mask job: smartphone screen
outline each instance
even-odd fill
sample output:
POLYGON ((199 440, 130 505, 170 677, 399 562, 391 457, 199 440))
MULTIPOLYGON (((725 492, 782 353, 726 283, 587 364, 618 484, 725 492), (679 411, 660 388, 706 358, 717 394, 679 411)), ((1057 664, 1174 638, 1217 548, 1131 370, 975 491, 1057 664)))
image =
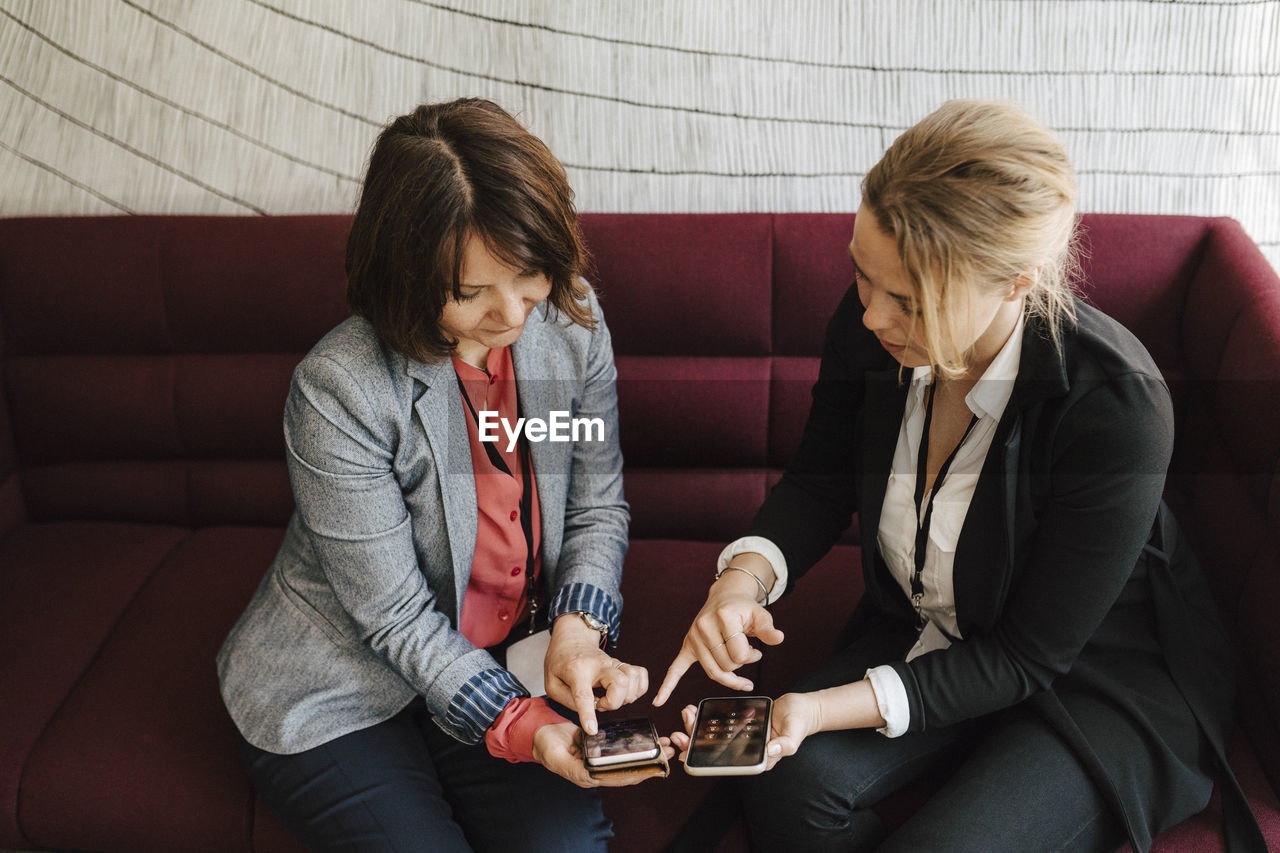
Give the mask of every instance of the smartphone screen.
POLYGON ((744 768, 763 767, 769 731, 769 715, 771 700, 766 697, 728 697, 707 699, 700 702, 697 720, 684 763, 691 771, 696 768, 744 768))
POLYGON ((584 735, 583 740, 584 763, 589 767, 602 767, 629 762, 653 759, 660 754, 660 746, 652 722, 647 718, 632 718, 621 720, 600 722, 598 732, 594 735, 584 735))

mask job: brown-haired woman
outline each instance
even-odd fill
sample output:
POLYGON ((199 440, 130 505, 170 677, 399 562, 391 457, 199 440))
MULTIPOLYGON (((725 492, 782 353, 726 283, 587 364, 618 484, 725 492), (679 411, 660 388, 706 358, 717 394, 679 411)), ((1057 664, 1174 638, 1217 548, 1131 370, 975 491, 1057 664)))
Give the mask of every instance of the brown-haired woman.
MULTIPOLYGON (((767 772, 740 785, 754 846, 761 850, 1111 851, 1129 840, 1141 852, 1160 831, 1204 808, 1220 768, 1231 700, 1229 660, 1210 597, 1161 497, 1174 438, 1169 390, 1143 345, 1119 324, 1074 297, 1067 285, 1075 220, 1074 172, 1059 141, 1018 108, 996 102, 952 101, 905 132, 867 175, 850 246, 855 281, 831 320, 802 446, 747 531, 721 554, 720 571, 654 701, 660 704, 694 661, 726 687, 752 688, 735 670, 762 657, 748 636, 773 646, 784 640, 765 607, 824 555, 859 512, 865 593, 851 621, 848 646, 775 703, 767 772), (873 808, 882 797, 937 768, 949 757, 961 767, 905 826, 890 836, 873 808)), ((1224 773, 1231 826, 1262 842, 1228 770, 1224 773)))
MULTIPOLYGON (((648 673, 606 653, 618 631, 620 571, 627 545, 628 508, 622 496, 612 345, 595 296, 580 276, 586 263, 566 174, 547 148, 501 108, 475 99, 422 106, 388 125, 374 147, 347 249, 348 299, 354 315, 323 338, 296 369, 284 416, 289 469, 297 506, 276 559, 218 656, 222 695, 242 737, 242 750, 253 784, 283 823, 313 850, 603 850, 612 830, 575 747, 574 712, 588 733, 596 729, 595 710, 618 708, 646 692, 648 673), (557 418, 585 423, 578 441, 531 440, 520 432, 519 420, 557 418)), ((632 784, 642 777, 622 775, 603 784, 632 784)))

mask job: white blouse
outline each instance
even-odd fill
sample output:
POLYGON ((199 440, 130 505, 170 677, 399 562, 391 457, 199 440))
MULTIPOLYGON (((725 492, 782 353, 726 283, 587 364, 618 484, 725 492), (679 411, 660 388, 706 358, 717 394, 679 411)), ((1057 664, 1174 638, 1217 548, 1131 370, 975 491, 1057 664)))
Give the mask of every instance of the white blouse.
MULTIPOLYGON (((914 646, 906 654, 905 661, 949 646, 952 640, 962 638, 956 619, 953 571, 956 545, 996 428, 1009 400, 1020 364, 1023 323, 1019 324, 964 400, 978 420, 957 453, 949 471, 935 497, 922 577, 924 593, 920 611, 927 621, 914 646)), ((915 537, 920 518, 915 502, 918 454, 932 369, 927 366, 914 369, 882 508, 877 541, 891 575, 910 598, 911 577, 915 569, 915 537)), ((891 666, 878 666, 866 672, 887 725, 879 731, 893 738, 906 732, 909 722, 908 700, 901 679, 891 666)))
MULTIPOLYGON (((1019 323, 980 379, 967 394, 964 402, 979 419, 959 450, 935 498, 922 578, 924 592, 921 609, 927 623, 904 660, 950 646, 952 639, 959 639, 952 574, 955 549, 976 485, 1000 419, 1009 400, 1020 363, 1023 323, 1019 323)), ((932 369, 927 366, 914 368, 881 513, 877 542, 891 574, 910 598, 911 576, 914 571, 915 537, 918 521, 914 497, 917 459, 932 369)), ((879 666, 866 671, 887 726, 878 730, 891 738, 905 733, 909 724, 909 704, 901 679, 891 666, 879 666)), ((744 537, 726 546, 717 563, 722 569, 734 555, 747 551, 759 552, 771 563, 778 578, 768 598, 771 604, 786 586, 787 570, 784 557, 774 543, 759 537, 744 537)))

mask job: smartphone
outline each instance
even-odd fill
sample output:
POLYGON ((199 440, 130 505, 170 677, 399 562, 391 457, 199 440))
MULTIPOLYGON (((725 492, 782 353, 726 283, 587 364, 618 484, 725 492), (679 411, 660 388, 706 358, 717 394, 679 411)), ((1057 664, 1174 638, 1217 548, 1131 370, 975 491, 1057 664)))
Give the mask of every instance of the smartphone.
POLYGON ((589 772, 603 772, 650 765, 660 760, 662 752, 654 725, 650 719, 642 717, 599 722, 599 729, 595 735, 582 735, 582 749, 584 764, 589 772))
POLYGON ((700 702, 689 748, 684 759, 685 771, 692 775, 751 775, 763 772, 766 765, 766 747, 769 737, 772 700, 764 696, 707 698, 700 702))

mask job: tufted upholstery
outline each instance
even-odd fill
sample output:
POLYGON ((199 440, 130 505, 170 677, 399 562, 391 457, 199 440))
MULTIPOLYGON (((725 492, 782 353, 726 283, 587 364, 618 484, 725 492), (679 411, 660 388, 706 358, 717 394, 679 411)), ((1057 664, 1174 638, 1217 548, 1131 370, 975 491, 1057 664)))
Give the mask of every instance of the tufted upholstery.
MULTIPOLYGON (((212 656, 273 555, 291 508, 280 421, 291 369, 313 343, 344 316, 342 257, 347 217, 210 218, 173 216, 1 220, 0 244, 0 846, 119 850, 296 850, 251 793, 234 759, 230 726, 217 696, 212 656)), ((740 533, 799 439, 826 321, 851 279, 846 247, 853 216, 830 214, 594 214, 582 222, 617 354, 627 496, 634 509, 621 656, 647 665, 658 682, 705 590, 719 545, 740 533)), ((1084 219, 1085 295, 1141 336, 1174 386, 1179 434, 1169 496, 1211 571, 1220 606, 1239 639, 1243 687, 1233 756, 1271 841, 1280 845, 1280 641, 1273 627, 1280 602, 1280 281, 1236 223, 1220 218, 1091 215, 1084 219)), ((781 693, 804 665, 826 652, 861 590, 852 531, 775 613, 789 639, 752 672, 762 692, 781 693)), ((710 786, 676 771, 671 779, 605 795, 622 851, 658 850, 670 839, 710 786)), ((1158 851, 1215 849, 1218 823, 1210 811, 1160 838, 1158 851)), ((722 689, 691 672, 668 707, 653 712, 661 730, 674 729, 678 705, 722 689)), ((917 790, 886 804, 886 813, 901 820, 924 793, 917 790)))

